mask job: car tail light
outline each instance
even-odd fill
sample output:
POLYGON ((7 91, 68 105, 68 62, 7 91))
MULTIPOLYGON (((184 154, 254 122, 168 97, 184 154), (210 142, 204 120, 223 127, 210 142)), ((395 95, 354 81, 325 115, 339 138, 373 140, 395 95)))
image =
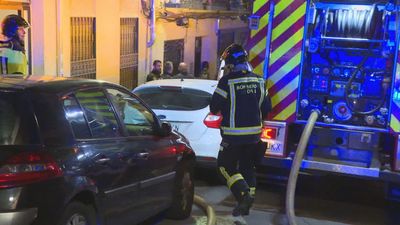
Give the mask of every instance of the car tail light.
POLYGON ((180 92, 182 91, 182 87, 178 86, 160 86, 160 88, 166 90, 174 92, 180 92))
POLYGON ((173 154, 179 154, 183 153, 186 149, 186 145, 182 144, 180 144, 173 146, 169 147, 169 152, 173 154))
POLYGON ((219 115, 215 115, 210 112, 205 118, 203 122, 209 128, 215 128, 219 129, 221 124, 222 119, 222 115, 218 114, 219 115))
POLYGON ((48 155, 41 153, 37 153, 27 152, 25 153, 17 154, 6 161, 4 165, 0 167, 0 188, 4 188, 13 187, 36 182, 49 179, 56 177, 62 176, 62 171, 53 158, 48 155))

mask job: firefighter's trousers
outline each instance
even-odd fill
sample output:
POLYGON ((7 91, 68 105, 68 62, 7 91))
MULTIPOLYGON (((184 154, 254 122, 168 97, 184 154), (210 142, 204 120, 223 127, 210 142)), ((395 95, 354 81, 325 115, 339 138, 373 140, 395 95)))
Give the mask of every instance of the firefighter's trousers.
POLYGON ((223 177, 228 187, 231 191, 238 202, 241 201, 243 196, 247 193, 254 197, 256 188, 256 175, 255 166, 257 162, 261 159, 264 154, 265 150, 265 145, 261 143, 247 144, 230 144, 222 141, 219 152, 218 157, 218 168, 220 173, 223 177))

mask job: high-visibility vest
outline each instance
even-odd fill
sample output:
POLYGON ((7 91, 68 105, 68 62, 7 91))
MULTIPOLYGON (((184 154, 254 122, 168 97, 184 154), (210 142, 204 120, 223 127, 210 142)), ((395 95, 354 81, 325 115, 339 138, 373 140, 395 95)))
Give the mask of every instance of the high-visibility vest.
POLYGON ((25 54, 22 50, 14 48, 13 44, 10 40, 6 42, 0 41, 0 74, 19 74, 28 75, 28 62, 27 58, 25 54))

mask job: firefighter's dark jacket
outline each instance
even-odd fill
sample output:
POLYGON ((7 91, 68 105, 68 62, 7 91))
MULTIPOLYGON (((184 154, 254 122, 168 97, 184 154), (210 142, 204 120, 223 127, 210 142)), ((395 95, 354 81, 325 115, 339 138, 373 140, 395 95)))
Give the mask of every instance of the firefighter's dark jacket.
POLYGON ((234 144, 241 144, 254 143, 259 142, 262 125, 262 119, 266 117, 271 108, 271 102, 266 89, 265 80, 261 77, 254 74, 248 71, 236 71, 228 74, 221 78, 213 95, 209 110, 214 114, 221 113, 223 117, 221 124, 221 132, 223 140, 226 142, 234 144))

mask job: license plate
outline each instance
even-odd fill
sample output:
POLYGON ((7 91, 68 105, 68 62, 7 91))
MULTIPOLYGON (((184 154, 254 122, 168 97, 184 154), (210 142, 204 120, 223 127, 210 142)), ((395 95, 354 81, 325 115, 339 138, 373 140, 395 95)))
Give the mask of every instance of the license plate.
POLYGON ((284 157, 286 153, 285 150, 286 132, 286 128, 287 124, 284 122, 268 121, 264 121, 264 128, 261 140, 267 143, 267 147, 265 155, 268 157, 269 156, 273 156, 284 157))

